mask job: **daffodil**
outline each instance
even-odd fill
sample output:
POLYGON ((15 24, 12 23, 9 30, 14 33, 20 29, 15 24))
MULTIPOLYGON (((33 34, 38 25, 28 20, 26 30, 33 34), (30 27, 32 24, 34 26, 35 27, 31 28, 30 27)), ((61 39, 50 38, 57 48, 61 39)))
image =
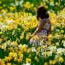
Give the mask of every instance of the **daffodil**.
POLYGON ((35 59, 38 63, 39 62, 39 58, 36 56, 35 55, 35 59))
POLYGON ((58 61, 62 63, 63 61, 64 63, 64 61, 63 57, 60 57, 59 56, 58 61))
POLYGON ((26 63, 30 63, 31 61, 31 59, 30 58, 26 58, 26 63))
POLYGON ((47 61, 46 63, 45 61, 44 65, 48 65, 47 61))

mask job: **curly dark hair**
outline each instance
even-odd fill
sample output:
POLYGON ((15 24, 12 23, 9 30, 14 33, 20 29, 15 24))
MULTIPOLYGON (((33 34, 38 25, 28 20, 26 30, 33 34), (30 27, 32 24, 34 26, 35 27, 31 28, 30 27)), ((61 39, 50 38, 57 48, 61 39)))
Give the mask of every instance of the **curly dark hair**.
POLYGON ((45 7, 41 6, 37 9, 37 18, 39 21, 39 18, 44 19, 45 18, 49 18, 49 14, 47 13, 47 9, 45 7))

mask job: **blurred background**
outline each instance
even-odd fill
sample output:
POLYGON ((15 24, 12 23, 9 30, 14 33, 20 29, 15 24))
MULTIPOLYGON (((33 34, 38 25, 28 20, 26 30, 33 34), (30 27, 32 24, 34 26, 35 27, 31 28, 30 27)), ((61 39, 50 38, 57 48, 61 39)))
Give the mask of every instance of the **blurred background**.
POLYGON ((0 10, 3 9, 5 9, 9 12, 14 12, 18 11, 16 12, 21 11, 32 12, 30 13, 35 14, 35 11, 38 6, 43 5, 49 10, 52 11, 53 10, 56 14, 65 7, 65 0, 0 0, 0 10))
POLYGON ((65 65, 65 0, 0 0, 0 65, 65 65), (51 22, 51 32, 48 37, 48 41, 45 43, 42 41, 40 41, 41 46, 37 45, 37 43, 34 47, 33 45, 35 44, 30 45, 29 40, 30 42, 30 38, 32 38, 36 40, 40 39, 37 36, 33 37, 32 34, 35 30, 39 22, 38 21, 36 17, 36 11, 39 6, 43 6, 42 5, 48 9, 50 22, 51 22))

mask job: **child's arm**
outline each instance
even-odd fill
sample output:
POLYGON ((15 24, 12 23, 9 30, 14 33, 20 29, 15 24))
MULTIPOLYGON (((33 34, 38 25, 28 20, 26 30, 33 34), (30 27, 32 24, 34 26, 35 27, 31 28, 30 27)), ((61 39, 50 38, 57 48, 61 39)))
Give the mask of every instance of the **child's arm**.
POLYGON ((29 41, 34 35, 36 35, 39 29, 37 27, 33 34, 29 37, 29 41))
POLYGON ((39 28, 36 28, 36 29, 32 35, 35 36, 33 35, 37 35, 36 34, 39 30, 39 28))

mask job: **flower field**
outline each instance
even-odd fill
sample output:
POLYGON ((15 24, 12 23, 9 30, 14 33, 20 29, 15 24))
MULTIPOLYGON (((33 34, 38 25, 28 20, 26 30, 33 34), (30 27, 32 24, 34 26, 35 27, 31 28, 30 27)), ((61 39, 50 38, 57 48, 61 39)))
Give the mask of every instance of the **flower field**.
MULTIPOLYGON (((65 7, 64 9, 65 4, 61 4, 65 2, 64 0, 63 1, 59 0, 58 2, 54 0, 43 0, 43 3, 42 0, 38 0, 38 3, 37 0, 34 2, 30 0, 17 0, 14 2, 13 0, 7 1, 9 0, 6 0, 6 3, 5 0, 2 1, 2 0, 0 2, 1 7, 0 5, 0 65, 65 65, 65 7), (36 18, 36 13, 35 13, 37 6, 39 6, 40 5, 44 5, 47 9, 48 7, 48 12, 50 17, 49 18, 51 22, 52 26, 51 27, 51 32, 48 37, 49 40, 45 43, 48 45, 38 46, 40 45, 36 46, 30 45, 29 40, 30 37, 33 37, 32 34, 35 30, 38 24, 38 22, 36 18), (55 10, 51 8, 55 7, 56 5, 56 7, 55 10), (61 8, 57 8, 57 6, 59 7, 61 8), (51 5, 48 4, 51 3, 51 5), (53 6, 54 4, 55 6, 53 6), (7 4, 8 3, 10 4, 7 4)), ((41 44, 43 43, 41 40, 41 44)), ((37 40, 37 37, 36 38, 37 40)))

